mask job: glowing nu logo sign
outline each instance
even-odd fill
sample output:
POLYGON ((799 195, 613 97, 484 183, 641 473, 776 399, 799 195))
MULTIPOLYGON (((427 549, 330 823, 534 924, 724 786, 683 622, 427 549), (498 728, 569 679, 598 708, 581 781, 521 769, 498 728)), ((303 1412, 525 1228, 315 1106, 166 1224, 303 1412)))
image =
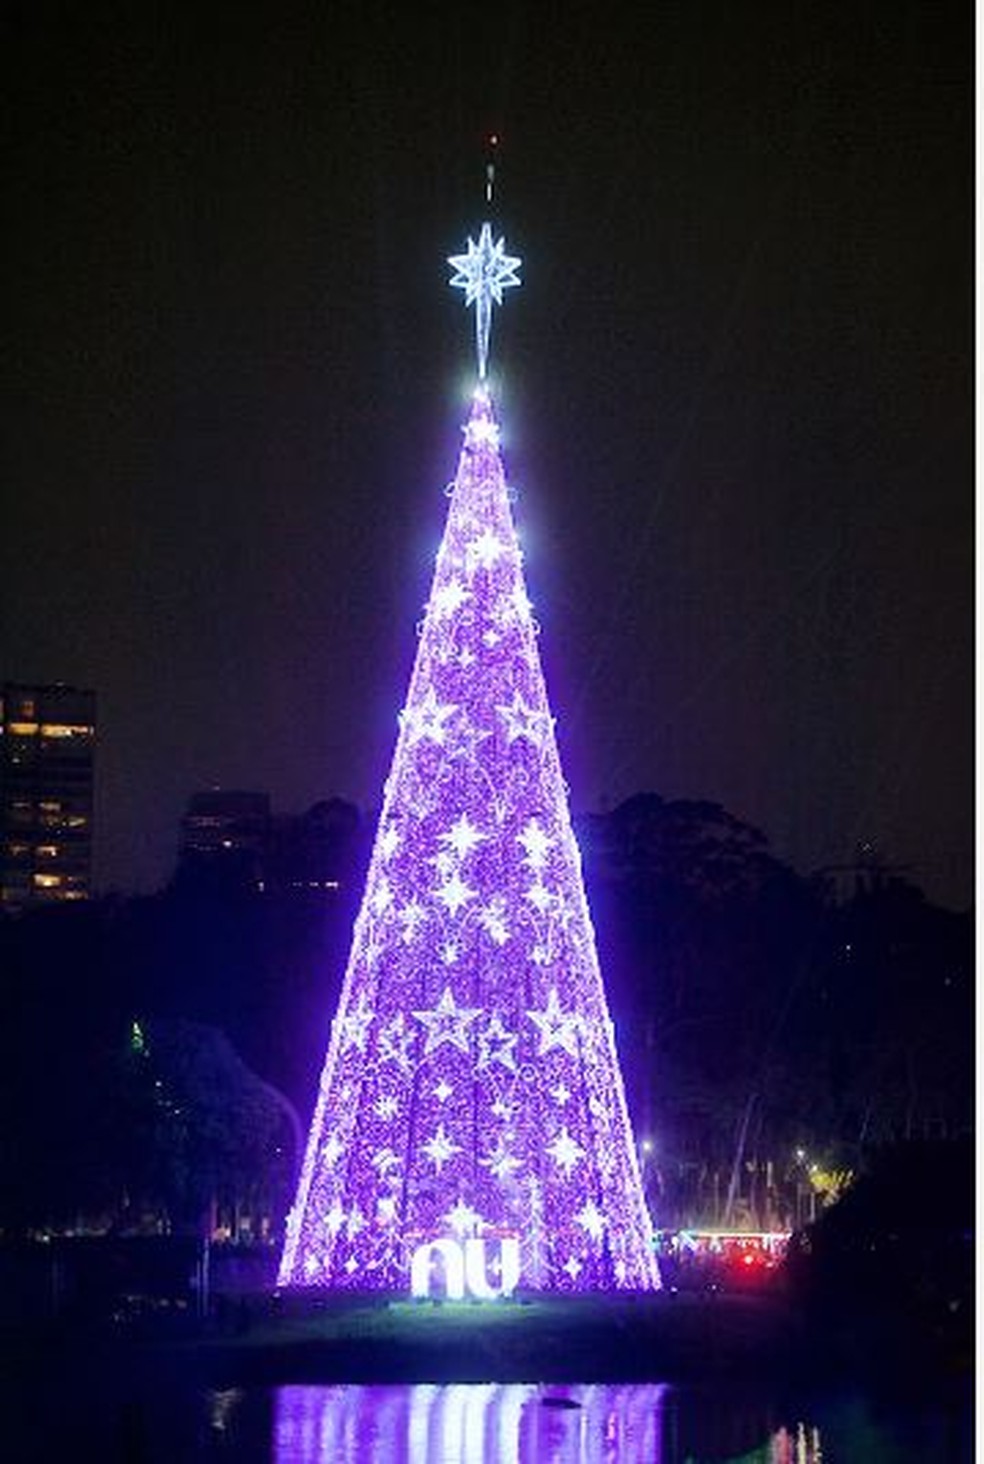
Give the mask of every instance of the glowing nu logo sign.
POLYGON ((498 1288, 489 1283, 486 1257, 486 1243, 484 1239, 472 1237, 461 1243, 449 1238, 442 1238, 419 1245, 413 1255, 411 1265, 411 1294, 416 1300, 430 1297, 435 1261, 442 1262, 445 1293, 449 1300, 462 1300, 467 1292, 473 1299, 488 1300, 511 1295, 519 1281, 519 1245, 516 1237, 505 1237, 499 1241, 500 1257, 500 1274, 498 1288))

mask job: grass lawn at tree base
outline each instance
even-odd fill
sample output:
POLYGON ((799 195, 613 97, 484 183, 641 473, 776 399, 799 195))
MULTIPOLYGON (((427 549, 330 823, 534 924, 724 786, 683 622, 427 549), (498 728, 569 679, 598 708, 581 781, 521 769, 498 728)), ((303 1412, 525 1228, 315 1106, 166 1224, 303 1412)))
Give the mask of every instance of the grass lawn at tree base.
POLYGON ((787 1349, 791 1318, 782 1299, 767 1295, 524 1297, 490 1303, 337 1298, 290 1294, 243 1303, 232 1322, 232 1335, 209 1335, 191 1343, 208 1375, 226 1383, 338 1382, 617 1381, 683 1379, 708 1373, 777 1367, 787 1349))

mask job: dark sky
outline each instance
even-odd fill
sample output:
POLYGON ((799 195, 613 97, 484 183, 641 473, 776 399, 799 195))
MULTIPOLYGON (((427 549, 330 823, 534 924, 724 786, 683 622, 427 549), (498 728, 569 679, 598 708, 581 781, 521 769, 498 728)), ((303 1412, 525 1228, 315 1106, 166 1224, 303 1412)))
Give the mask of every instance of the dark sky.
POLYGON ((184 799, 207 785, 266 788, 284 811, 335 793, 374 806, 388 767, 457 452, 471 370, 471 325, 443 262, 482 221, 483 134, 501 132, 496 220, 525 267, 493 330, 494 383, 573 807, 592 810, 641 790, 716 800, 768 833, 775 852, 803 870, 848 859, 863 838, 945 904, 972 896, 971 7, 950 3, 733 3, 418 5, 31 4, 6 4, 0 46, 6 123, 4 418, 0 676, 94 686, 100 695, 99 887, 154 888, 170 872, 184 799))

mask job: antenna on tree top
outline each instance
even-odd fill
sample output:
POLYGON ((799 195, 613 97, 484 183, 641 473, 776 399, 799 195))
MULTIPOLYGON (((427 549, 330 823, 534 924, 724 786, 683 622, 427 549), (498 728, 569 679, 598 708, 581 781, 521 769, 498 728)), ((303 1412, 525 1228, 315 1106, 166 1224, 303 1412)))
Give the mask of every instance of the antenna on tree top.
MULTIPOLYGON (((476 348, 479 380, 486 379, 493 305, 502 305, 503 290, 521 284, 517 272, 522 262, 519 257, 505 254, 504 236, 493 240, 491 223, 487 220, 482 225, 477 242, 469 236, 466 253, 447 257, 454 271, 449 282, 452 287, 465 291, 465 305, 476 307, 476 348)), ((497 133, 491 133, 486 141, 489 150, 486 168, 486 201, 491 203, 495 174, 494 151, 500 141, 497 133)))
POLYGON ((491 132, 486 139, 486 165, 485 172, 486 176, 485 197, 486 202, 490 207, 493 202, 495 175, 495 160, 496 152, 499 142, 499 135, 495 132, 491 132))

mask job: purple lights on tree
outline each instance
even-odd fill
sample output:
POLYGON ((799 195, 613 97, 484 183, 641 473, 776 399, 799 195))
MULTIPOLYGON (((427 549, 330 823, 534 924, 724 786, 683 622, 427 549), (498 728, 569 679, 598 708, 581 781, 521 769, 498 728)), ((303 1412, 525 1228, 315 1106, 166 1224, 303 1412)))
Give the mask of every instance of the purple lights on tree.
POLYGON ((659 1283, 645 1202, 545 689, 489 395, 480 385, 473 401, 389 780, 280 1268, 280 1285, 406 1293, 435 1241, 435 1257, 468 1252, 467 1276, 483 1258, 487 1274, 472 1284, 471 1295, 508 1292, 518 1248, 518 1285, 552 1291, 653 1290, 659 1283))

